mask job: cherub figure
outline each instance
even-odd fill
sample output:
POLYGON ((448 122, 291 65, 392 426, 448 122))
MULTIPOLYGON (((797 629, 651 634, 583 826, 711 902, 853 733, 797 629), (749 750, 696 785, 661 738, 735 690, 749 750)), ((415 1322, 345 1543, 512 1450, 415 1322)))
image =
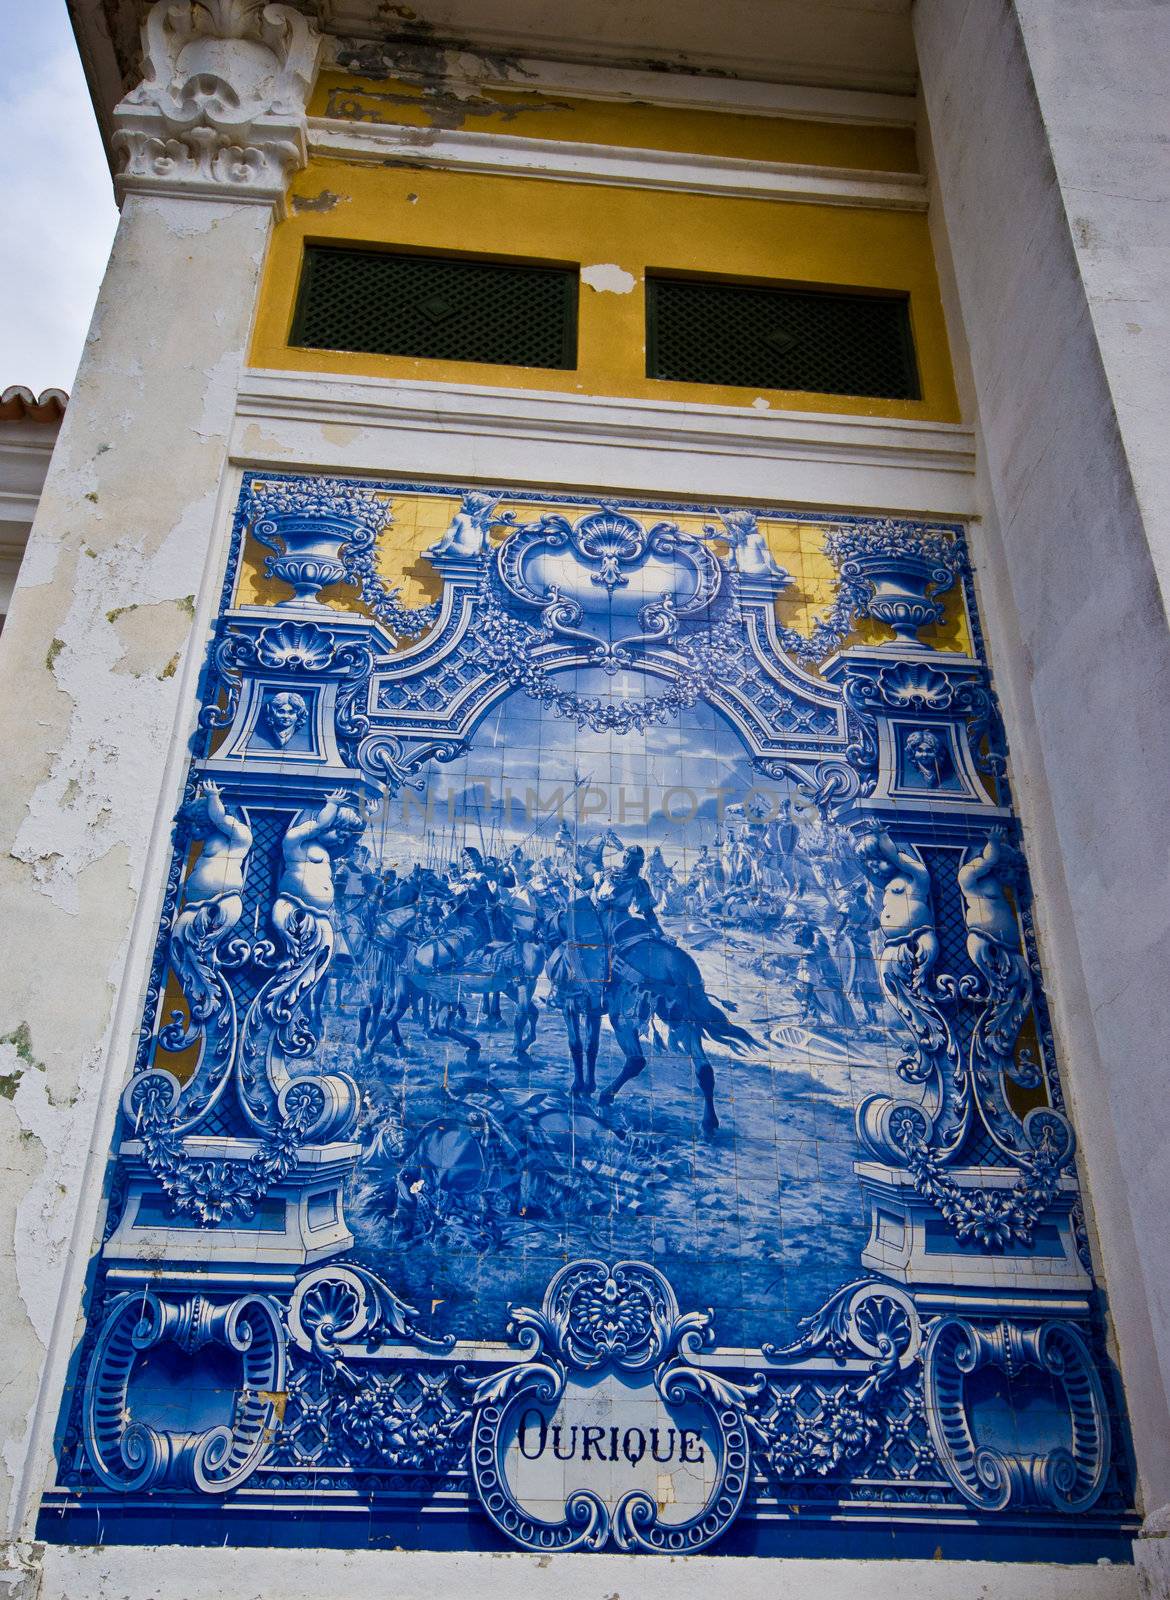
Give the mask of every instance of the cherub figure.
POLYGON ((788 581, 790 575, 775 562, 759 525, 756 513, 745 508, 721 513, 722 531, 709 524, 704 530, 707 537, 724 537, 730 545, 729 562, 731 567, 745 577, 764 577, 788 581))
POLYGON ((967 853, 957 873, 967 931, 967 952, 973 964, 988 983, 989 998, 977 1027, 977 1039, 983 1041, 989 1054, 1011 1070, 1016 1040, 1032 1001, 1032 976, 1021 946, 1017 913, 1006 891, 1019 888, 1024 879, 1025 858, 1008 841, 1002 829, 992 829, 982 850, 967 853))
POLYGON ((475 557, 485 552, 489 547, 490 531, 494 521, 493 515, 500 496, 482 491, 470 491, 464 495, 462 503, 441 539, 423 553, 429 558, 450 555, 465 557, 475 557))
POLYGON ((184 888, 182 905, 172 927, 169 944, 171 961, 189 1005, 193 1022, 205 1021, 218 1002, 220 985, 214 974, 215 950, 237 925, 243 915, 246 862, 254 840, 248 823, 226 811, 219 788, 213 781, 205 780, 179 814, 179 823, 189 836, 202 842, 202 847, 191 867, 184 888))
POLYGON ((348 791, 338 790, 328 794, 324 804, 316 814, 300 813, 286 830, 282 844, 282 868, 272 912, 273 925, 291 943, 296 941, 290 927, 297 915, 305 915, 330 924, 335 895, 333 864, 349 854, 365 828, 365 818, 348 791))
POLYGON ((946 774, 947 756, 943 741, 937 733, 929 729, 915 729, 907 736, 905 748, 908 759, 927 787, 939 789, 946 774))
POLYGON ((950 1029, 928 991, 928 980, 939 954, 939 941, 934 918, 929 870, 915 850, 900 848, 883 828, 874 827, 860 835, 857 855, 870 882, 879 917, 880 946, 875 952, 879 982, 884 994, 913 1033, 918 1050, 918 1060, 909 1057, 900 1069, 905 1077, 917 1082, 929 1076, 941 1055, 952 1055, 954 1047, 950 1029))
POLYGON ((242 914, 246 859, 254 841, 248 823, 226 811, 218 784, 206 779, 200 785, 194 798, 181 811, 180 820, 191 837, 202 841, 202 849, 192 866, 184 887, 183 906, 174 928, 200 914, 214 921, 222 936, 238 923, 242 914))

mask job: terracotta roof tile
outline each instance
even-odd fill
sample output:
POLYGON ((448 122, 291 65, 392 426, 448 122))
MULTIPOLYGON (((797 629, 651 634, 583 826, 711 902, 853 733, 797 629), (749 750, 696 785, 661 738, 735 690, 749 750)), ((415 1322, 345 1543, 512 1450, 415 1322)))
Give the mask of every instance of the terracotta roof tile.
POLYGON ((68 401, 67 391, 55 388, 44 389, 38 397, 26 386, 13 385, 0 392, 0 421, 28 420, 38 422, 56 423, 60 421, 68 401))

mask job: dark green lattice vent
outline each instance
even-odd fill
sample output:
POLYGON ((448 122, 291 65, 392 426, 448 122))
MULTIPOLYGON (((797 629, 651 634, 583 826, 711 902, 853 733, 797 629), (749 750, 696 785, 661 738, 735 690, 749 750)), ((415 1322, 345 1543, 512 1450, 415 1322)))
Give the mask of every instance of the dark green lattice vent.
POLYGON ((649 377, 679 381, 900 399, 920 398, 907 299, 901 296, 798 290, 742 284, 650 276, 647 280, 647 371, 649 377))
POLYGON ((573 368, 576 364, 577 269, 479 261, 345 248, 307 246, 291 343, 308 348, 549 368, 573 368))

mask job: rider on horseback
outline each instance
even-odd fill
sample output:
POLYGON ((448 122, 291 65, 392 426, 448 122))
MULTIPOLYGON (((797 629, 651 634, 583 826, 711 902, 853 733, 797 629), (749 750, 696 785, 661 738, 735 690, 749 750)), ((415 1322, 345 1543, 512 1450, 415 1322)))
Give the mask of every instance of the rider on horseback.
POLYGON ((605 871, 592 895, 613 965, 637 942, 652 937, 671 943, 657 917, 652 889, 642 874, 645 863, 645 849, 635 844, 625 850, 618 866, 605 871))
POLYGON ((466 846, 461 853, 459 871, 450 878, 450 894, 442 926, 442 937, 451 959, 485 947, 493 941, 493 909, 497 896, 495 884, 489 879, 481 852, 473 846, 466 846))

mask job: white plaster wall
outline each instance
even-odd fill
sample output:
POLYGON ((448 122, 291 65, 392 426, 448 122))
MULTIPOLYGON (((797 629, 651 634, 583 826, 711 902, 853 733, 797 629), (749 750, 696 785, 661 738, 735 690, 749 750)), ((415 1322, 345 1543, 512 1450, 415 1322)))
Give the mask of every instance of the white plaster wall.
POLYGON ((1170 408, 1170 8, 1164 0, 1014 0, 1052 159, 1061 189, 1076 258, 1134 486, 1164 597, 1170 596, 1170 471, 1167 466, 1167 419, 1170 408))
MULTIPOLYGON (((763 1560, 749 1558, 621 1556, 245 1550, 183 1550, 161 1560, 159 1551, 119 1548, 91 1550, 47 1546, 40 1600, 225 1600, 341 1600, 514 1600, 518 1594, 536 1600, 708 1600, 713 1594, 743 1600, 945 1600, 1138 1600, 1133 1568, 1114 1565, 1070 1566, 970 1562, 763 1560)), ((32 1595, 18 1594, 11 1600, 32 1600, 32 1595)))
MULTIPOLYGON (((142 197, 128 199, 0 644, 0 747, 5 753, 5 781, 0 787, 0 894, 4 908, 0 990, 0 1235, 16 1243, 0 1260, 0 1329, 4 1352, 0 1393, 0 1513, 10 1536, 27 1531, 48 1460, 49 1440, 75 1330, 116 1102, 137 1026, 146 956, 161 901, 162 863, 181 765, 200 625, 213 596, 203 594, 236 389, 269 219, 268 207, 142 197)), ((19 1565, 0 1569, 0 1583, 21 1581, 19 1565)))
MULTIPOLYGON (((1009 0, 916 0, 915 22, 938 187, 979 413, 986 518, 975 543, 998 680, 1005 693, 1018 796, 1029 832, 1049 979, 1100 1238, 1147 1512, 1170 1499, 1170 1233, 1165 1224, 1170 1173, 1164 1065, 1170 1046, 1170 833, 1166 801, 1170 772, 1165 710, 1170 689, 1170 638, 1152 545, 1159 542, 1149 500, 1134 489, 1125 411, 1115 406, 1058 176, 1050 157, 1021 34, 1009 0)), ((1116 14, 1150 7, 1065 5, 1045 6, 1052 39, 1060 39, 1066 11, 1075 17, 1061 50, 1074 48, 1077 14, 1091 10, 1116 14)), ((1075 102, 1076 74, 1067 85, 1053 66, 1052 91, 1075 102)))

